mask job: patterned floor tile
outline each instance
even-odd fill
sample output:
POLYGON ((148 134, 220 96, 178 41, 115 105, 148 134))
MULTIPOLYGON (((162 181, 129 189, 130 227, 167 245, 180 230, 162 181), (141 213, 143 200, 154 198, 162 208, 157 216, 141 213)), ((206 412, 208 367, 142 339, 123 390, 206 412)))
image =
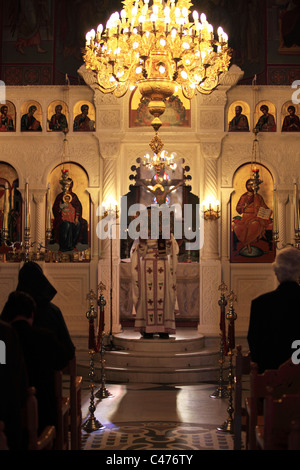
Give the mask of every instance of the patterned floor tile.
POLYGON ((109 450, 113 451, 118 450, 225 450, 233 450, 233 436, 228 433, 220 431, 211 425, 202 425, 187 423, 161 422, 154 421, 152 422, 139 422, 117 423, 111 424, 102 429, 89 434, 83 431, 82 438, 82 446, 83 450, 109 450))

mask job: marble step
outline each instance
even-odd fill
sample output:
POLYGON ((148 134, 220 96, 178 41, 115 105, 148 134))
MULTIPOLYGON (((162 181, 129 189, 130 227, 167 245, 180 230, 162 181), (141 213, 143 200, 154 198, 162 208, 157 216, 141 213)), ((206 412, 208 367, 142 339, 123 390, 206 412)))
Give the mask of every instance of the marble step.
MULTIPOLYGON (((105 364, 105 368, 108 370, 116 369, 125 370, 133 369, 160 370, 180 370, 178 369, 187 370, 209 368, 216 368, 219 363, 219 353, 216 351, 208 350, 198 351, 199 352, 175 354, 155 352, 151 353, 137 353, 117 351, 106 351, 103 357, 105 364)), ((89 368, 89 357, 86 353, 77 355, 77 362, 85 368, 89 368)), ((101 361, 100 354, 96 354, 94 357, 94 365, 96 370, 100 368, 101 361)))
POLYGON ((212 382, 217 380, 218 374, 218 369, 210 367, 208 368, 184 368, 180 369, 174 368, 158 368, 160 367, 146 369, 142 367, 128 368, 124 369, 118 368, 112 368, 108 366, 105 370, 106 380, 108 382, 135 383, 146 383, 183 384, 191 383, 212 382))
POLYGON ((127 338, 126 335, 115 335, 113 338, 114 345, 122 350, 126 350, 140 352, 154 352, 154 351, 163 353, 165 351, 174 353, 199 351, 205 347, 205 339, 203 335, 197 335, 196 337, 188 338, 179 338, 171 336, 169 339, 161 339, 155 335, 153 339, 135 338, 127 338))
POLYGON ((121 367, 125 368, 136 367, 151 367, 155 368, 160 367, 188 368, 199 367, 200 363, 202 367, 214 367, 219 358, 218 352, 204 349, 199 351, 181 352, 163 351, 158 350, 150 351, 106 351, 103 357, 107 365, 111 367, 121 367))
MULTIPOLYGON (((158 383, 173 384, 177 383, 186 384, 190 383, 217 382, 219 375, 219 367, 218 365, 206 367, 201 366, 195 367, 186 367, 182 368, 168 367, 121 367, 113 367, 108 364, 105 364, 105 383, 158 383)), ((82 375, 84 378, 88 379, 89 368, 89 364, 80 363, 78 366, 78 374, 82 375)), ((95 376, 96 382, 101 382, 102 373, 101 372, 100 364, 95 363, 95 376)))
MULTIPOLYGON (((176 336, 172 336, 165 340, 155 336, 151 339, 144 339, 137 333, 130 329, 124 331, 120 334, 114 335, 103 356, 105 369, 105 378, 106 382, 130 383, 196 383, 208 381, 217 381, 219 372, 219 350, 214 346, 205 347, 205 339, 203 335, 199 335, 196 330, 188 330, 184 329, 176 332, 176 336)), ((83 376, 88 377, 89 367, 89 359, 87 351, 77 349, 77 361, 80 372, 83 376)), ((101 372, 100 354, 96 354, 94 362, 95 374, 99 379, 101 372)))
POLYGON ((117 334, 113 335, 113 342, 117 345, 126 349, 148 350, 159 347, 164 348, 166 343, 168 345, 168 349, 176 351, 195 350, 205 346, 205 338, 203 334, 198 333, 197 328, 177 328, 175 333, 170 335, 168 339, 161 339, 158 334, 155 334, 152 339, 144 339, 139 332, 136 331, 132 328, 123 328, 122 332, 117 334))

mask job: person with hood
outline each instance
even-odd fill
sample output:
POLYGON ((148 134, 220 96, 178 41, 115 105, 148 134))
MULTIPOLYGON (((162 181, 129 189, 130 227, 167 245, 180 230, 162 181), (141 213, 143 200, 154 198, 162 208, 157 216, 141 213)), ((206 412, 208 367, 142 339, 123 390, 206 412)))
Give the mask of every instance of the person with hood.
POLYGON ((18 282, 16 290, 24 292, 30 295, 36 303, 36 310, 33 322, 34 326, 45 328, 55 333, 58 341, 63 344, 66 351, 66 355, 69 362, 75 356, 75 347, 71 338, 61 311, 52 301, 57 292, 56 290, 44 274, 40 265, 32 261, 27 261, 19 271, 18 282))
POLYGON ((57 339, 56 335, 48 329, 38 327, 33 325, 33 321, 36 309, 36 304, 32 297, 25 292, 17 291, 13 291, 9 296, 4 306, 1 316, 5 321, 11 325, 16 332, 23 352, 28 378, 28 385, 35 388, 38 405, 38 428, 40 434, 47 425, 57 425, 57 404, 55 392, 55 371, 63 370, 67 366, 68 361, 64 346, 57 339))

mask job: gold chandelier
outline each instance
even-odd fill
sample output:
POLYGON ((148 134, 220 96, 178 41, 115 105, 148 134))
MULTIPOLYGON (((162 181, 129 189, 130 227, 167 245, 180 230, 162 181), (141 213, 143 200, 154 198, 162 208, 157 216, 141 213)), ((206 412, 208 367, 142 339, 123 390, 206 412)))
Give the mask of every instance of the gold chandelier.
POLYGON ((166 170, 170 170, 175 171, 177 164, 176 160, 178 155, 174 152, 170 153, 165 150, 163 150, 157 154, 154 152, 153 156, 148 153, 144 155, 143 159, 140 159, 142 165, 146 166, 150 169, 154 168, 156 173, 157 174, 166 170))
POLYGON ((197 91, 206 94, 211 93, 219 83, 220 75, 228 70, 230 59, 227 34, 220 27, 215 37, 212 26, 208 23, 204 12, 200 17, 197 11, 191 12, 192 3, 188 0, 153 0, 150 7, 150 0, 123 0, 123 11, 113 13, 107 22, 105 31, 102 24, 86 34, 86 43, 84 59, 87 68, 95 72, 100 90, 104 93, 111 93, 120 98, 130 89, 137 87, 142 97, 149 100, 148 109, 153 117, 152 126, 157 134, 149 145, 156 155, 162 150, 163 144, 157 135, 161 124, 160 116, 165 112, 165 100, 173 95, 177 88, 181 88, 183 95, 188 99, 192 99, 197 91))

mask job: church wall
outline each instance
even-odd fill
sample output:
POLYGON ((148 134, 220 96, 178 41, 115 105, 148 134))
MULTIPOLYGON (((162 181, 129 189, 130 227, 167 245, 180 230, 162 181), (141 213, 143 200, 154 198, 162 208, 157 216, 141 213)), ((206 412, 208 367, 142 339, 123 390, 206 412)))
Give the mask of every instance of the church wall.
MULTIPOLYGON (((241 100, 250 106, 250 129, 252 130, 256 123, 254 116, 256 104, 267 100, 275 106, 277 126, 276 132, 259 132, 258 137, 258 154, 255 159, 269 170, 273 178, 273 184, 277 187, 278 216, 280 248, 287 243, 294 243, 293 187, 295 179, 299 183, 300 167, 300 159, 299 148, 300 136, 299 132, 281 132, 282 110, 287 103, 291 103, 295 90, 290 87, 264 86, 259 87, 245 86, 237 86, 228 91, 228 100, 224 114, 226 126, 227 113, 231 104, 241 100)), ((230 198, 234 191, 233 182, 235 173, 240 166, 253 161, 252 147, 254 138, 254 133, 225 132, 222 145, 222 152, 219 163, 220 177, 220 189, 222 196, 221 239, 221 257, 225 282, 237 295, 236 311, 238 318, 236 324, 237 330, 245 334, 248 328, 251 300, 261 294, 277 287, 277 281, 273 273, 271 263, 260 263, 258 258, 252 263, 231 263, 229 255, 230 212, 229 214, 230 198)), ((299 106, 295 105, 299 116, 299 106)))
MULTIPOLYGON (((19 179, 19 189, 24 198, 25 182, 29 184, 30 212, 30 242, 34 244, 30 251, 37 252, 37 242, 45 246, 46 194, 51 172, 59 165, 63 163, 68 167, 68 163, 77 164, 87 173, 88 185, 85 189, 90 196, 91 211, 90 224, 90 253, 91 261, 86 263, 68 263, 56 262, 48 263, 39 261, 45 273, 58 291, 54 301, 61 307, 67 324, 72 334, 87 334, 87 321, 85 315, 87 308, 86 296, 90 289, 97 289, 97 268, 100 245, 94 229, 97 223, 96 210, 100 202, 101 180, 101 165, 98 140, 93 133, 87 132, 73 133, 73 109, 79 101, 93 103, 93 94, 88 87, 78 86, 72 86, 67 89, 62 86, 28 86, 24 87, 6 87, 6 99, 14 103, 16 110, 15 132, 0 132, 0 146, 1 162, 6 162, 13 166, 17 172, 19 179), (69 131, 66 136, 67 140, 64 153, 64 134, 60 132, 51 132, 47 130, 48 107, 54 100, 60 100, 68 104, 69 114, 69 131), (40 104, 42 111, 41 121, 42 131, 30 132, 21 132, 20 125, 23 103, 35 101, 40 104)), ((21 263, 1 262, 0 267, 1 289, 1 310, 9 293, 16 288, 18 271, 21 263)))
MULTIPOLYGON (((93 83, 85 80, 88 86, 70 86, 66 98, 66 89, 60 86, 26 87, 7 87, 7 99, 15 104, 17 115, 17 127, 15 132, 0 134, 1 161, 10 163, 16 170, 19 176, 19 187, 22 193, 26 180, 29 184, 31 199, 31 232, 32 242, 37 237, 44 243, 45 198, 49 175, 54 168, 62 162, 63 148, 63 133, 46 131, 46 111, 49 104, 55 99, 68 101, 70 130, 67 136, 67 147, 65 161, 79 163, 88 175, 89 185, 86 189, 91 197, 91 261, 87 263, 41 263, 45 272, 58 290, 55 302, 61 307, 71 332, 75 335, 87 335, 88 327, 85 315, 88 307, 86 296, 90 289, 96 290, 101 279, 106 283, 105 296, 107 300, 106 329, 109 325, 109 297, 110 267, 109 244, 107 240, 101 241, 97 238, 96 229, 99 219, 97 208, 110 196, 117 200, 128 192, 132 165, 136 164, 136 158, 149 151, 149 143, 153 135, 152 128, 135 129, 129 127, 129 96, 119 99, 99 93, 93 83), (23 102, 31 99, 39 102, 43 111, 42 122, 43 132, 29 133, 20 132, 20 113, 23 102), (95 105, 96 132, 73 132, 72 125, 74 104, 86 100, 95 105)), ((289 87, 263 86, 257 88, 237 85, 242 71, 235 69, 212 95, 206 96, 198 95, 191 103, 192 114, 191 127, 187 129, 169 128, 159 131, 167 150, 175 150, 190 168, 192 190, 200 199, 200 203, 210 194, 221 201, 221 218, 217 221, 204 221, 204 244, 198 269, 200 301, 198 330, 209 336, 219 334, 219 286, 222 281, 238 296, 235 308, 237 315, 236 330, 239 335, 245 334, 248 327, 250 304, 252 298, 275 287, 276 283, 270 263, 230 263, 230 199, 234 190, 233 183, 235 172, 244 164, 250 163, 252 159, 253 132, 244 133, 228 132, 228 114, 230 106, 237 101, 247 102, 249 109, 250 130, 254 128, 255 105, 264 99, 273 103, 276 109, 277 131, 270 133, 259 133, 259 156, 257 160, 269 170, 277 187, 280 210, 280 241, 293 243, 293 179, 299 177, 299 134, 282 133, 280 124, 282 106, 291 99, 293 90, 289 87)), ((2 305, 10 291, 15 289, 19 264, 0 262, 0 269, 2 305)), ((118 247, 114 245, 113 257, 114 284, 119 275, 118 247)), ((115 333, 120 330, 117 301, 113 308, 115 333)), ((114 285, 114 294, 119 295, 119 288, 114 285)))

